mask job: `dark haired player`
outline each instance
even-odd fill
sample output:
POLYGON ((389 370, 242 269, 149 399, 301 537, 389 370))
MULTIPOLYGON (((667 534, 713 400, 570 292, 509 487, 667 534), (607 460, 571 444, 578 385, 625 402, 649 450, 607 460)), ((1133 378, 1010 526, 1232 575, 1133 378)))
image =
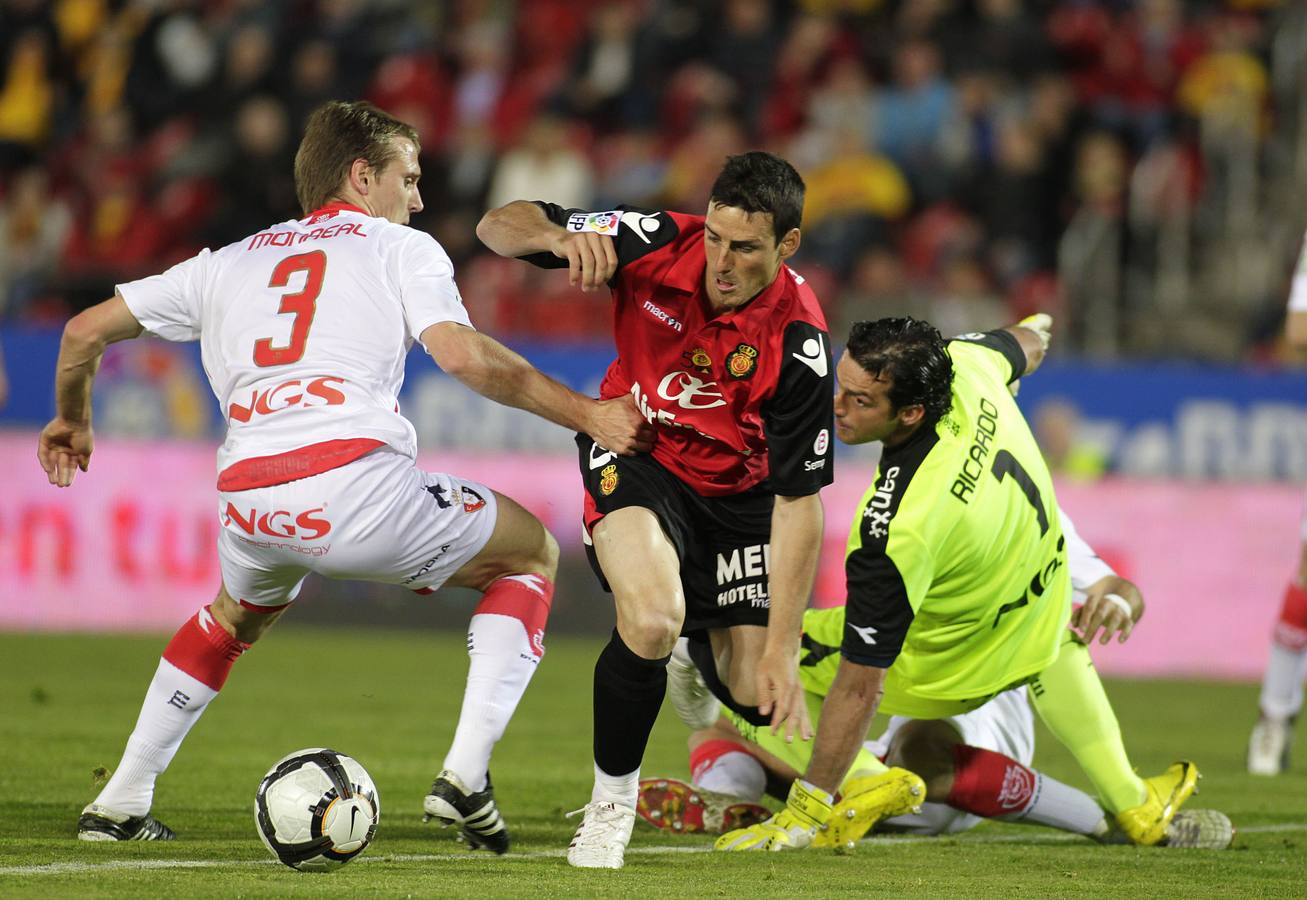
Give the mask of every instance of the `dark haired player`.
MULTIPOLYGON (((1093 671, 1084 645, 1072 640, 1066 627, 1072 609, 1067 548, 1050 474, 1008 386, 1040 365, 1047 346, 1049 317, 1039 316, 1010 328, 945 341, 931 324, 907 317, 855 323, 837 370, 836 434, 846 444, 883 443, 878 473, 860 504, 846 559, 848 597, 838 667, 826 698, 807 770, 791 787, 786 808, 766 822, 726 834, 716 844, 723 850, 772 850, 807 847, 831 821, 882 803, 877 791, 847 795, 833 812, 833 794, 853 762, 878 707, 888 713, 920 720, 947 720, 977 709, 1002 692, 1030 683, 1033 703, 1056 738, 1074 754, 1121 830, 1134 844, 1153 845, 1164 839, 1174 814, 1194 790, 1199 773, 1193 763, 1181 762, 1147 781, 1134 774, 1121 748, 1119 726, 1093 671)), ((978 809, 1013 799, 1015 783, 1006 783, 1007 761, 981 750, 949 759, 953 781, 985 787, 969 800, 978 809)))
POLYGON ((592 291, 607 283, 614 299, 617 356, 602 383, 601 398, 631 395, 658 435, 651 455, 621 459, 583 434, 577 438, 586 497, 585 522, 592 562, 615 599, 618 626, 595 666, 595 787, 567 856, 572 866, 620 868, 635 815, 640 763, 667 687, 669 659, 681 633, 689 638, 686 649, 721 700, 753 721, 807 735, 810 729, 794 665, 801 616, 813 583, 823 527, 819 490, 832 481, 833 380, 825 321, 816 298, 802 278, 783 264, 799 248, 804 186, 793 166, 769 153, 752 152, 727 159, 703 216, 624 207, 591 213, 542 202, 515 201, 485 214, 476 233, 494 252, 545 267, 569 268, 570 282, 592 291), (785 618, 785 628, 767 630, 770 619, 785 618))

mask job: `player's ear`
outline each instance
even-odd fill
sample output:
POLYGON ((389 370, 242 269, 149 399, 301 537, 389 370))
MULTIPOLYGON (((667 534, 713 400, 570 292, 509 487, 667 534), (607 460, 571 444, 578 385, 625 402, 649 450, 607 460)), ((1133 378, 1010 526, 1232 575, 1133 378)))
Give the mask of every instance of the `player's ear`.
POLYGON ((779 247, 781 259, 787 259, 799 250, 801 239, 800 229, 793 228, 780 240, 779 247))
POLYGON ((908 427, 916 426, 923 421, 925 414, 925 410, 923 404, 910 404, 899 409, 898 413, 901 424, 908 427))
POLYGON ((350 186, 361 194, 366 195, 374 179, 373 169, 366 159, 359 158, 354 160, 350 167, 349 176, 350 186))

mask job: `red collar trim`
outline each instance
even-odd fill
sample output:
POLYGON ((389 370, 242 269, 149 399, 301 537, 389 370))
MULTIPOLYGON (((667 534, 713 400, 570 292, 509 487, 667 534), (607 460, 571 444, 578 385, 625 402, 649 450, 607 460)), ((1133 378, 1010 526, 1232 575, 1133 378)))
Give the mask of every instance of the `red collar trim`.
POLYGON ((364 215, 371 215, 357 205, 341 201, 328 203, 303 218, 304 222, 321 218, 328 218, 340 212, 352 212, 364 215))

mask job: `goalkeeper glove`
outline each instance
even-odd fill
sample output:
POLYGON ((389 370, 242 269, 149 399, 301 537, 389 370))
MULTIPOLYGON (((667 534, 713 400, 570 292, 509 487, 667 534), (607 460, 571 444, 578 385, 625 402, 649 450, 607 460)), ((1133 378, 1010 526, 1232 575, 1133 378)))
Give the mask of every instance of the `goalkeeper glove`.
POLYGON ((832 795, 800 779, 793 783, 784 809, 766 821, 748 828, 731 831, 718 839, 714 846, 718 851, 778 851, 788 849, 803 849, 810 845, 819 829, 824 829, 830 817, 834 799, 832 795))
POLYGON ((1053 320, 1050 315, 1043 313, 1039 313, 1026 317, 1016 324, 1033 332, 1039 337, 1043 350, 1047 353, 1050 343, 1053 320))

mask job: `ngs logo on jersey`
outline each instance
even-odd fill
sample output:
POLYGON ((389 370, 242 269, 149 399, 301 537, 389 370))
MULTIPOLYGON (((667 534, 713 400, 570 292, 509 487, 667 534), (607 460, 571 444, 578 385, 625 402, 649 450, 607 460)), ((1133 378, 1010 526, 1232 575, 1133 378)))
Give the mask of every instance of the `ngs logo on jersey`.
POLYGON ((288 510, 261 511, 256 507, 241 508, 229 500, 222 516, 222 524, 229 528, 233 526, 248 537, 237 535, 241 540, 263 547, 280 547, 312 556, 323 556, 329 551, 330 546, 306 546, 258 540, 261 536, 305 542, 316 541, 330 534, 332 523, 323 516, 324 506, 294 513, 288 510))
POLYGON ((335 386, 344 385, 347 379, 333 376, 323 376, 307 381, 296 379, 289 380, 269 389, 252 391, 248 405, 231 402, 227 415, 233 422, 246 423, 256 416, 267 416, 285 409, 341 405, 346 403, 346 395, 335 386))

